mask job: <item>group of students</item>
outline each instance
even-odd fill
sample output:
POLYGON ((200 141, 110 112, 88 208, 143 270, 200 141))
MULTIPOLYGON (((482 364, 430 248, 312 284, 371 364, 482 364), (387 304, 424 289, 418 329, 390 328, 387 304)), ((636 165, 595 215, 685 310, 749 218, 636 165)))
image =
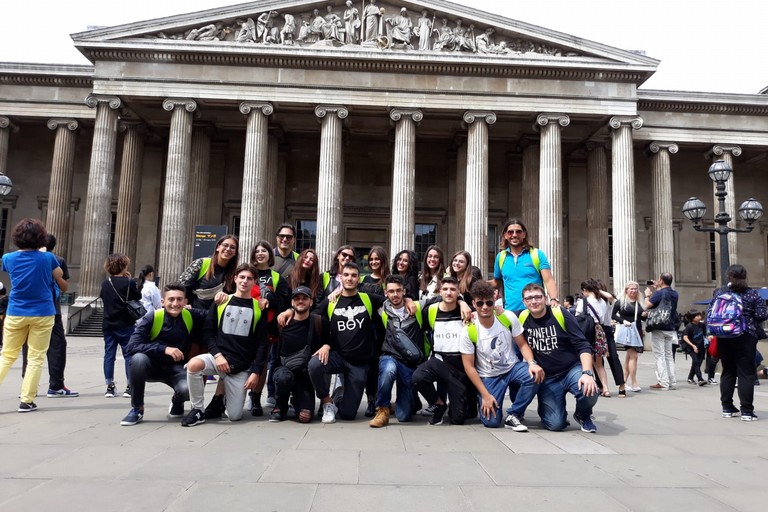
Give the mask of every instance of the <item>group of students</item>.
MULTIPOLYGON (((526 305, 517 314, 498 307, 496 286, 482 277, 466 251, 458 251, 447 265, 441 248, 432 245, 426 252, 421 272, 414 251, 400 251, 390 265, 384 248, 374 246, 367 257, 371 274, 362 278, 352 246, 339 247, 330 270, 321 273, 314 250, 294 251, 295 227, 284 223, 276 232, 276 248, 263 239, 252 248, 249 263, 237 264, 239 249, 237 237, 228 235, 218 240, 212 256, 193 261, 177 281, 163 286, 161 308, 150 312, 129 328, 126 317, 106 306, 111 291, 114 305, 141 295, 125 271, 126 258, 119 254, 108 257, 110 277, 102 290, 105 297, 105 343, 113 336, 124 350, 131 408, 120 424, 134 425, 143 419, 145 382, 162 381, 174 389, 168 413, 189 427, 226 415, 232 422, 243 418, 248 390, 251 415, 265 415, 260 399, 266 384, 269 421, 283 421, 293 413, 300 422, 309 422, 318 414, 323 423, 354 419, 365 395, 371 427, 387 426, 391 413, 401 422, 408 422, 419 409, 435 426, 447 418, 455 425, 477 416, 485 426, 525 431, 524 413, 538 395, 538 414, 546 428, 559 431, 568 425, 564 396, 569 392, 577 398, 574 418, 585 432, 597 431, 590 415, 598 397, 591 348, 573 316, 558 304, 547 305, 547 293, 541 282, 524 285, 518 301, 526 305), (215 394, 204 408, 205 376, 218 376, 215 394), (502 413, 507 392, 512 404, 502 413), (126 325, 114 325, 115 318, 122 318, 126 325), (188 399, 192 410, 183 410, 188 399)), ((114 375, 107 372, 114 359, 105 357, 106 396, 114 395, 114 375)))

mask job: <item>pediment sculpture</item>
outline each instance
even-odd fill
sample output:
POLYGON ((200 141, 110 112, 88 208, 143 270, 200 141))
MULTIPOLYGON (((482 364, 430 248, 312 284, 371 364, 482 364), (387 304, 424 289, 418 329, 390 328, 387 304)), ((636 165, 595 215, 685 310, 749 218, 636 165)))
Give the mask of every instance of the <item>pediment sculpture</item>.
POLYGON ((297 46, 356 47, 390 50, 429 52, 453 52, 486 55, 512 56, 533 53, 562 57, 580 56, 578 52, 533 40, 519 37, 495 26, 477 26, 461 19, 425 10, 416 16, 403 7, 381 4, 374 0, 364 0, 356 7, 352 0, 347 0, 342 9, 329 5, 323 10, 280 12, 273 10, 255 14, 249 17, 212 23, 178 32, 161 32, 146 36, 152 38, 197 41, 229 41, 240 44, 297 46))

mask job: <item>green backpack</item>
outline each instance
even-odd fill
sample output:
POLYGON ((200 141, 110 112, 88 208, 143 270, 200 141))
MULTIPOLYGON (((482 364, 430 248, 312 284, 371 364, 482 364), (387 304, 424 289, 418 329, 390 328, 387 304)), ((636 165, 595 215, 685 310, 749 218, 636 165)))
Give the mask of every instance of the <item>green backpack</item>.
MULTIPOLYGON (((150 332, 150 340, 155 340, 159 335, 162 329, 165 315, 165 310, 162 308, 154 311, 154 315, 150 332)), ((193 327, 193 319, 190 311, 186 309, 182 309, 180 314, 189 334, 191 334, 193 327)))
MULTIPOLYGON (((539 251, 537 248, 531 247, 529 250, 533 264, 538 273, 541 274, 540 266, 541 266, 539 251)), ((506 258, 507 252, 506 250, 499 252, 499 266, 500 272, 503 267, 506 258)))
MULTIPOLYGON (((252 332, 255 332, 256 328, 261 316, 261 310, 258 303, 258 299, 252 299, 252 304, 254 315, 252 326, 252 332)), ((229 303, 233 295, 229 295, 222 303, 217 306, 217 322, 219 326, 220 326, 224 310, 229 303)))

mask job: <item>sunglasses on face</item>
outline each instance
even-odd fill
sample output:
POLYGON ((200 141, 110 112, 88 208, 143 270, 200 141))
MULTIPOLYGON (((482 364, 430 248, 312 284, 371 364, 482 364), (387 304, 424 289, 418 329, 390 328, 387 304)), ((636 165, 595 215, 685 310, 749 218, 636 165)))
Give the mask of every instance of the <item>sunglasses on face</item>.
POLYGON ((479 308, 484 306, 487 307, 493 307, 494 305, 494 301, 492 300, 486 300, 484 301, 480 300, 476 300, 475 303, 476 307, 479 308))
POLYGON ((524 233, 524 231, 519 229, 510 229, 506 231, 506 234, 511 235, 524 233))
POLYGON ((354 254, 351 254, 343 252, 341 253, 340 254, 341 258, 348 259, 352 259, 354 258, 354 254))
POLYGON ((276 236, 279 238, 277 239, 291 240, 295 237, 294 236, 289 234, 280 234, 276 236))

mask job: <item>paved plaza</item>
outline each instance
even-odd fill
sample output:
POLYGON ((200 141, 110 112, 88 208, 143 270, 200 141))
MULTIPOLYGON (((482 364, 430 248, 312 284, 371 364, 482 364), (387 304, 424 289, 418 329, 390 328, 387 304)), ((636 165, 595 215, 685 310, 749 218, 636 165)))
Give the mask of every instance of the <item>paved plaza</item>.
MULTIPOLYGON (((695 387, 684 382, 690 364, 678 353, 678 391, 652 392, 646 387, 654 382, 651 353, 640 356, 641 391, 626 398, 600 399, 595 410, 596 434, 583 434, 574 423, 564 433, 545 432, 535 417, 535 403, 527 414, 529 433, 485 429, 475 420, 464 426, 429 426, 425 417, 400 426, 395 419, 386 429, 369 429, 366 418, 330 425, 268 422, 266 418, 247 417, 243 422, 213 421, 189 429, 166 417, 171 391, 162 384, 148 384, 145 421, 133 427, 121 427, 118 422, 130 409, 128 398, 104 399, 101 338, 71 338, 66 382, 82 396, 70 399, 37 397, 38 412, 17 414, 20 373, 17 363, 0 390, 0 511, 188 511, 201 510, 308 511, 407 510, 454 512, 483 511, 513 507, 518 510, 671 511, 765 510, 768 496, 765 480, 768 467, 768 385, 756 388, 756 412, 764 420, 750 423, 720 417, 717 386, 695 387)), ((122 359, 117 360, 118 389, 122 389, 122 359)), ((40 391, 48 385, 45 369, 40 391)))

